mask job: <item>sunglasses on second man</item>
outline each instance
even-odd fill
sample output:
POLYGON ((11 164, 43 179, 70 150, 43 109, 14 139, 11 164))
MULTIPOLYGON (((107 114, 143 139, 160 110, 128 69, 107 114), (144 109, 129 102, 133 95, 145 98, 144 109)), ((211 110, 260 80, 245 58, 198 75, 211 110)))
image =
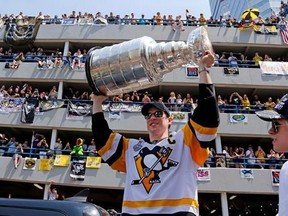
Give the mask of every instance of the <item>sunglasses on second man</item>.
POLYGON ((147 120, 149 119, 153 116, 152 115, 158 118, 162 117, 164 112, 160 110, 154 112, 153 113, 149 113, 143 117, 147 120))
POLYGON ((283 126, 288 126, 287 122, 286 124, 281 124, 275 120, 273 120, 272 123, 272 128, 275 133, 278 133, 279 129, 278 131, 278 127, 283 126))

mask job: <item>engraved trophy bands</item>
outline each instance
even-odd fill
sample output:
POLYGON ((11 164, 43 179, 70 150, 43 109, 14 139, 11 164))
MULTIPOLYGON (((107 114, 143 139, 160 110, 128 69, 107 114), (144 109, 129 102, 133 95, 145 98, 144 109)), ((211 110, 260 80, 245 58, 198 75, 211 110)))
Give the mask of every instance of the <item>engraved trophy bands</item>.
POLYGON ((212 46, 205 27, 198 27, 189 34, 187 42, 163 42, 157 43, 154 39, 145 36, 118 44, 98 49, 93 48, 89 50, 87 59, 85 65, 86 75, 89 85, 94 93, 98 95, 102 94, 103 95, 111 96, 152 87, 157 85, 163 80, 163 75, 172 71, 173 69, 178 68, 185 64, 192 62, 198 65, 204 51, 208 50, 212 51, 212 46))

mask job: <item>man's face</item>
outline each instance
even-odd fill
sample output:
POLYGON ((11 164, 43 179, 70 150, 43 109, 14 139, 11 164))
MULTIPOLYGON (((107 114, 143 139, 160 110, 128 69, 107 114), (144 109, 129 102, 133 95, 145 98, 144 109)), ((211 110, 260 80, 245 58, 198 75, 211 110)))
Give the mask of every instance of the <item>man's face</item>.
POLYGON ((288 121, 284 119, 281 119, 277 120, 273 120, 272 122, 272 126, 269 130, 268 132, 270 136, 272 139, 273 149, 277 152, 281 153, 282 152, 288 152, 288 141, 287 137, 288 131, 288 121))
POLYGON ((147 124, 147 128, 149 132, 149 133, 156 134, 162 134, 166 131, 168 131, 168 128, 169 126, 172 122, 172 118, 166 116, 166 114, 158 109, 154 107, 153 107, 148 110, 149 115, 149 118, 146 119, 147 124), (156 115, 159 114, 162 113, 162 115, 156 115))

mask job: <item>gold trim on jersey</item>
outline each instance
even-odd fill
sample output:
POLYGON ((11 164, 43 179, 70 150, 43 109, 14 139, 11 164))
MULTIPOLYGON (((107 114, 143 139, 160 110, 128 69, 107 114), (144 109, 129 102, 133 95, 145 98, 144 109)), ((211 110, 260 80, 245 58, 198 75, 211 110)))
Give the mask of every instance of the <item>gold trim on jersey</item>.
POLYGON ((166 200, 168 199, 162 200, 155 200, 137 201, 130 201, 124 200, 123 203, 123 207, 132 208, 143 208, 152 207, 150 208, 157 207, 174 207, 186 205, 192 206, 198 208, 199 208, 199 205, 197 200, 190 198, 184 198, 180 199, 172 199, 166 200))

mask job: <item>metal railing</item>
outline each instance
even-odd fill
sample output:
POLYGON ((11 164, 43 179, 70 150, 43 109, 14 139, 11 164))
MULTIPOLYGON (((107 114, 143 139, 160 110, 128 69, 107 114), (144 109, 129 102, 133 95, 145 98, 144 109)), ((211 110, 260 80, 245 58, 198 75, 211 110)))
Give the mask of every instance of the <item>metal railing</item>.
MULTIPOLYGON (((246 157, 236 158, 227 158, 221 155, 222 156, 209 157, 204 164, 204 166, 214 168, 220 167, 235 168, 245 168, 268 169, 281 169, 282 166, 288 159, 264 158, 259 159, 257 158, 250 158, 246 157)), ((45 158, 54 158, 56 154, 65 155, 70 155, 71 150, 67 150, 40 148, 24 148, 22 153, 16 153, 22 155, 23 158, 27 157, 32 158, 36 158, 40 159, 45 158)), ((0 156, 13 157, 14 153, 8 151, 9 146, 0 146, 0 156)), ((90 154, 92 153, 88 151, 83 151, 84 155, 80 156, 75 155, 71 155, 71 161, 73 158, 82 159, 86 159, 87 156, 99 156, 98 153, 90 154)))

